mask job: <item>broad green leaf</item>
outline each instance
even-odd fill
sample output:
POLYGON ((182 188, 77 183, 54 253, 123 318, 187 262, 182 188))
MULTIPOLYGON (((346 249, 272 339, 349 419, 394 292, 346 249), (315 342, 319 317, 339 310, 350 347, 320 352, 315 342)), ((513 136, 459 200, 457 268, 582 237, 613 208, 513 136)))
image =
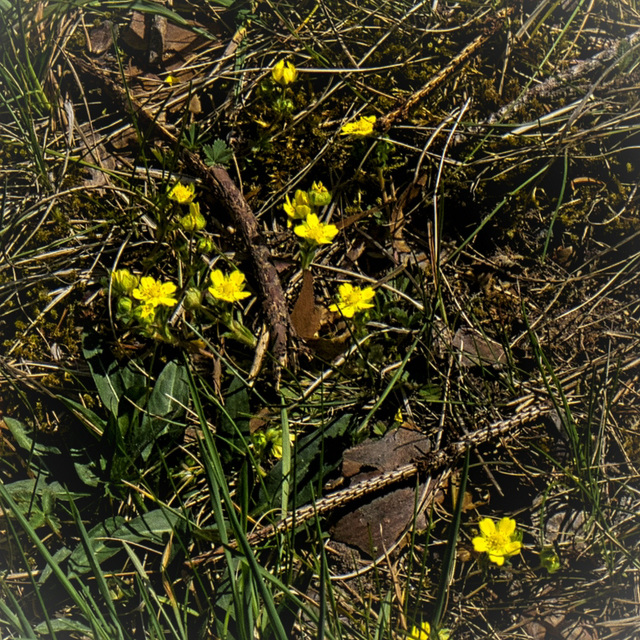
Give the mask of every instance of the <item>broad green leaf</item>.
POLYGON ((135 443, 134 450, 141 453, 143 459, 147 460, 158 437, 173 432, 182 432, 185 426, 182 422, 189 399, 188 379, 184 365, 180 365, 175 362, 169 362, 159 376, 149 398, 146 412, 143 417, 139 428, 126 439, 130 442, 135 443))
POLYGON ((248 391, 246 385, 239 376, 235 376, 232 381, 225 396, 225 405, 226 414, 223 412, 221 416, 221 431, 233 439, 240 433, 245 434, 249 433, 250 406, 248 391))
MULTIPOLYGON (((121 410, 120 406, 121 400, 125 395, 134 402, 143 397, 146 392, 149 380, 130 363, 120 364, 109 351, 100 336, 96 335, 84 334, 83 339, 83 352, 102 403, 109 412, 116 416, 120 414, 121 410)), ((129 406, 123 409, 128 412, 132 409, 129 402, 129 406)))
POLYGON ((150 396, 147 408, 149 413, 153 417, 159 417, 167 419, 176 419, 184 414, 190 396, 185 366, 172 361, 168 363, 159 376, 150 396))
MULTIPOLYGON (((61 547, 52 557, 52 562, 59 566, 69 557, 72 552, 72 550, 67 547, 61 547)), ((48 578, 52 575, 53 571, 51 564, 48 563, 44 568, 41 574, 38 579, 38 584, 44 584, 48 578)))
POLYGON ((33 628, 36 633, 47 635, 49 634, 49 627, 53 632, 68 631, 73 631, 80 632, 87 635, 87 637, 93 637, 93 630, 89 627, 79 621, 68 618, 55 618, 49 621, 50 627, 44 621, 33 628))
POLYGON ((8 417, 3 417, 4 421, 19 446, 24 449, 32 453, 34 457, 41 457, 47 454, 55 454, 59 455, 61 452, 59 448, 54 446, 48 446, 36 441, 21 422, 15 419, 8 417))
MULTIPOLYGON (((88 533, 91 543, 91 552, 98 564, 111 557, 119 551, 119 547, 114 547, 111 540, 116 530, 125 522, 125 518, 117 516, 99 524, 91 529, 88 533)), ((72 571, 78 574, 82 574, 91 570, 91 565, 88 561, 86 551, 83 545, 79 543, 69 557, 69 564, 72 571)))
MULTIPOLYGON (((122 550, 121 541, 149 544, 162 544, 164 536, 174 530, 179 519, 177 515, 167 511, 158 509, 128 521, 121 517, 117 517, 104 522, 91 529, 88 533, 91 544, 91 551, 93 556, 99 564, 110 558, 122 550)), ((69 558, 70 568, 79 575, 91 571, 91 566, 87 557, 85 547, 80 543, 74 550, 69 558)))

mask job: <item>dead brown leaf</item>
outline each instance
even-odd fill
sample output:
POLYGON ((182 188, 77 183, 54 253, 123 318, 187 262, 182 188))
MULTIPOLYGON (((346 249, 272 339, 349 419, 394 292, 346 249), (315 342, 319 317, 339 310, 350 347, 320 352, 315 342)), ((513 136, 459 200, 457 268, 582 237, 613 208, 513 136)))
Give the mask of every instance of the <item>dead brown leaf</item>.
POLYGON ((303 280, 302 287, 291 314, 291 322, 299 337, 306 340, 315 337, 322 324, 323 313, 321 308, 316 305, 315 300, 313 274, 308 270, 303 271, 303 280))
MULTIPOLYGON (((417 527, 422 528, 426 525, 421 512, 416 514, 416 487, 403 487, 374 498, 358 508, 340 518, 331 530, 332 536, 335 540, 352 546, 373 557, 392 547, 400 538, 415 517, 417 527)), ((377 440, 370 439, 346 451, 344 455, 342 470, 344 478, 356 483, 375 477, 381 473, 388 472, 425 457, 430 449, 430 443, 427 437, 415 430, 404 425, 388 433, 381 439, 377 440)), ((426 486, 422 484, 419 490, 423 492, 426 486)))

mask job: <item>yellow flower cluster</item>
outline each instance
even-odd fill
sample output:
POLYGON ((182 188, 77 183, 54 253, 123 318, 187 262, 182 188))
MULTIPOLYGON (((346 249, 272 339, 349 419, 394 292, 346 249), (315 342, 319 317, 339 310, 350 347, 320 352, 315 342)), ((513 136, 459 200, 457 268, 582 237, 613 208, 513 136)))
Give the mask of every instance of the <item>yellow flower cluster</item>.
POLYGON ((475 551, 479 553, 486 553, 490 561, 499 566, 504 565, 505 559, 520 553, 522 546, 520 534, 516 530, 516 523, 514 519, 505 517, 499 520, 497 524, 489 518, 483 518, 479 524, 480 535, 473 538, 472 543, 475 551))
POLYGON ((307 242, 312 254, 314 248, 319 245, 331 243, 339 231, 336 225, 321 223, 315 209, 328 205, 331 201, 331 194, 322 183, 314 181, 311 188, 307 191, 297 189, 292 200, 287 194, 283 208, 287 216, 287 225, 292 227, 292 221, 300 220, 304 221, 294 228, 294 233, 307 242))
POLYGON ((375 295, 375 291, 371 287, 359 288, 347 283, 339 285, 337 300, 335 304, 330 305, 329 310, 335 312, 340 312, 345 318, 352 318, 356 313, 373 307, 374 306, 371 302, 375 295))
POLYGON ((168 198, 173 201, 181 205, 189 205, 189 213, 179 218, 178 222, 183 230, 188 233, 194 233, 203 229, 206 225, 206 220, 200 211, 200 207, 199 203, 194 201, 195 197, 195 185, 192 183, 183 184, 182 182, 176 182, 171 188, 168 193, 168 198))
POLYGON ((283 208, 287 216, 287 226, 291 226, 292 221, 297 220, 305 220, 310 214, 315 213, 315 209, 328 205, 331 201, 331 194, 323 184, 324 183, 314 181, 311 188, 307 191, 297 189, 295 193, 292 201, 287 194, 283 208))

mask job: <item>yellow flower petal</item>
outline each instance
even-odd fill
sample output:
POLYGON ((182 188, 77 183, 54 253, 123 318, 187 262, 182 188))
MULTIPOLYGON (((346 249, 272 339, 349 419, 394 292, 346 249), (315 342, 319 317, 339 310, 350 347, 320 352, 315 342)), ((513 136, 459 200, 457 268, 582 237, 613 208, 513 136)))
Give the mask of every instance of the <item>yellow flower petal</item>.
POLYGON ((497 527, 497 531, 501 534, 507 537, 511 537, 514 532, 516 528, 516 524, 515 520, 507 517, 505 517, 498 521, 497 527))
POLYGON ((488 537, 492 536, 495 532, 495 525, 494 521, 488 518, 484 518, 484 519, 480 521, 479 526, 480 531, 483 536, 488 537))
POLYGON ((487 541, 484 537, 479 536, 472 539, 472 543, 475 551, 481 553, 487 552, 488 548, 487 541))
POLYGON ((409 637, 412 640, 430 640, 430 633, 431 631, 429 622, 424 621, 420 627, 414 626, 412 628, 409 637))
POLYGON ((503 555, 495 555, 489 552, 488 556, 490 561, 494 563, 499 566, 503 565, 505 560, 505 556, 503 555))

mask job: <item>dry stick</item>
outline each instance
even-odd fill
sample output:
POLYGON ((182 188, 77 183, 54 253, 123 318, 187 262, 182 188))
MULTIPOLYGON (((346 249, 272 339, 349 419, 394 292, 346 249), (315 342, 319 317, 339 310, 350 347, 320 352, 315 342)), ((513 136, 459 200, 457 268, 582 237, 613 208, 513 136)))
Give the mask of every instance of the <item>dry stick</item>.
MULTIPOLYGON (((422 460, 404 465, 396 469, 359 482, 348 488, 336 491, 306 506, 299 508, 275 524, 266 526, 246 537, 249 544, 255 544, 267 540, 275 535, 296 527, 316 517, 347 505, 361 498, 421 474, 430 473, 454 464, 468 449, 502 436, 514 435, 518 427, 539 419, 549 414, 552 408, 551 402, 540 402, 529 406, 515 413, 511 418, 498 421, 468 434, 444 448, 427 454, 422 460)), ((184 563, 192 567, 215 560, 223 555, 224 548, 214 548, 184 563)), ((226 547, 236 549, 237 543, 233 542, 226 547)))
MULTIPOLYGON (((231 217, 239 230, 252 263, 255 278, 258 283, 266 320, 272 340, 272 346, 276 364, 276 379, 278 383, 281 369, 286 366, 289 347, 295 338, 295 331, 291 323, 285 296, 277 271, 271 260, 270 252, 260 231, 254 214, 241 193, 225 169, 218 167, 209 167, 193 152, 183 149, 183 157, 188 170, 201 179, 231 217)), ((120 87, 103 71, 83 60, 76 58, 73 62, 80 71, 94 80, 98 80, 119 108, 135 116, 143 129, 148 129, 172 146, 180 143, 177 137, 158 122, 157 118, 120 87)))

